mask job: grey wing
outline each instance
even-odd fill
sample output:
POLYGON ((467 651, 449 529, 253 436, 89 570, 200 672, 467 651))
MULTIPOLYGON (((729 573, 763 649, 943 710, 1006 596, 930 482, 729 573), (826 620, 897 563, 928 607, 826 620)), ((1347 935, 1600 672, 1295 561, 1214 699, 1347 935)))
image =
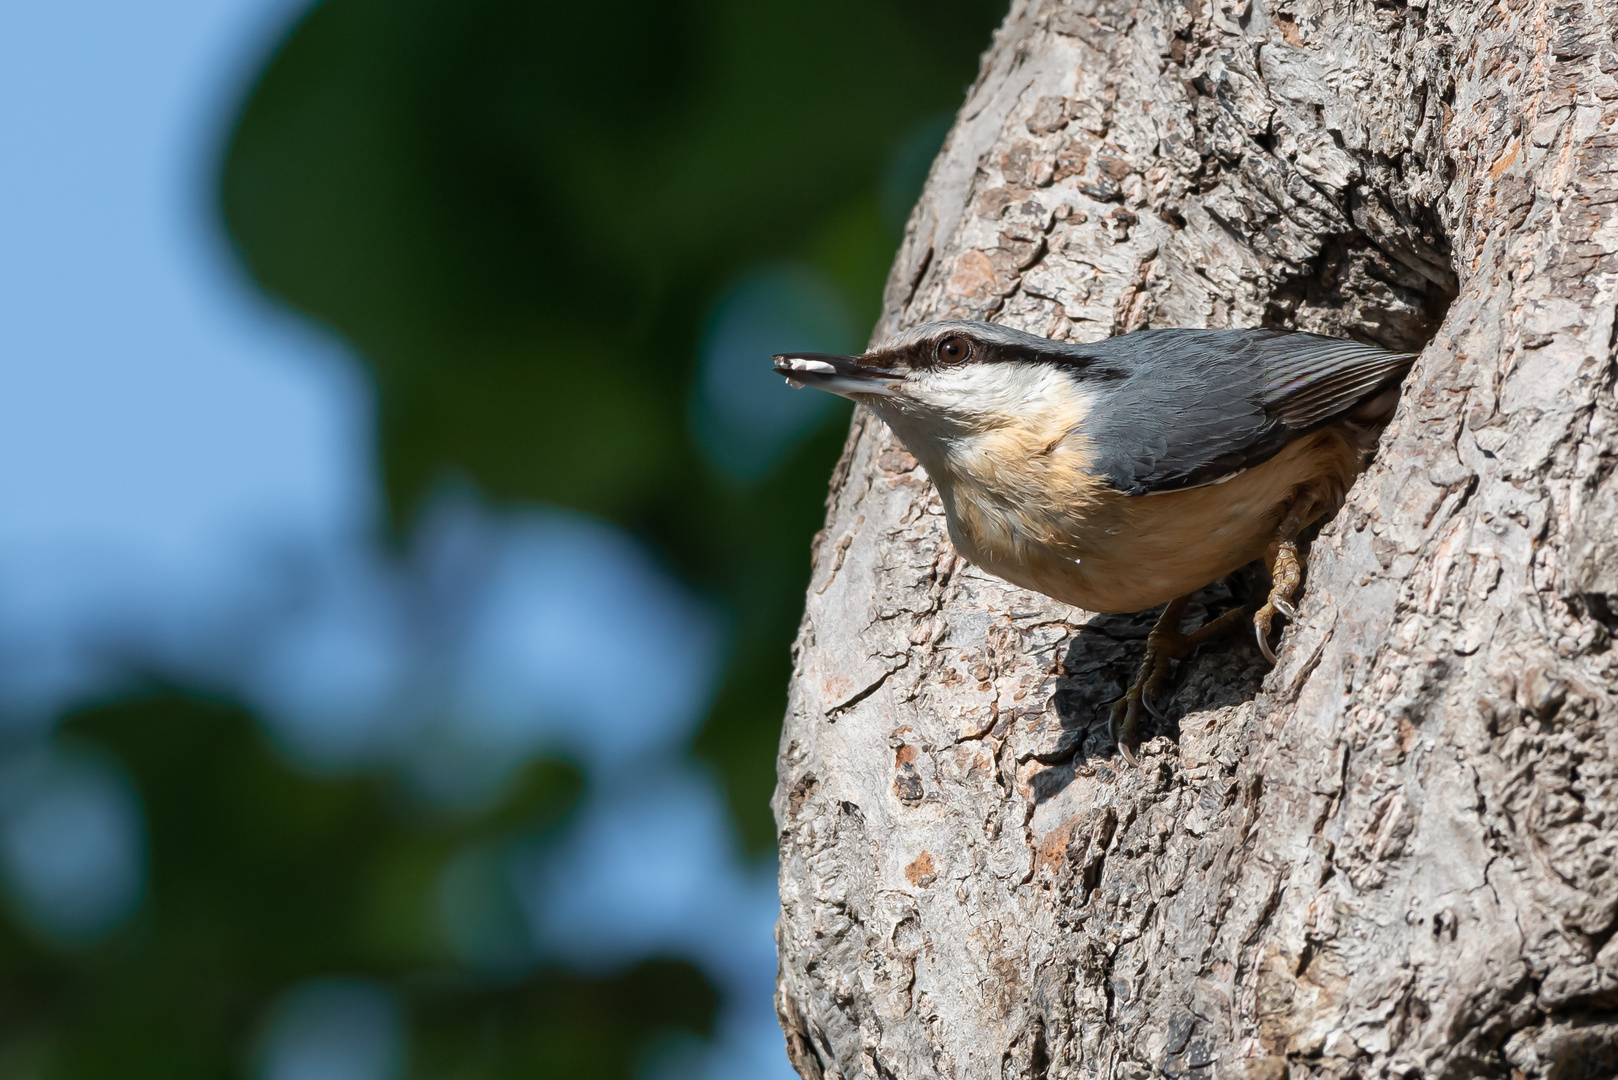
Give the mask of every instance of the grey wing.
POLYGON ((1091 421, 1083 427, 1097 453, 1097 468, 1116 488, 1134 494, 1175 490, 1213 482, 1269 458, 1295 438, 1340 419, 1405 375, 1415 357, 1356 342, 1304 333, 1240 330, 1212 331, 1160 330, 1136 332, 1085 347, 1086 357, 1077 367, 1097 389, 1091 421))

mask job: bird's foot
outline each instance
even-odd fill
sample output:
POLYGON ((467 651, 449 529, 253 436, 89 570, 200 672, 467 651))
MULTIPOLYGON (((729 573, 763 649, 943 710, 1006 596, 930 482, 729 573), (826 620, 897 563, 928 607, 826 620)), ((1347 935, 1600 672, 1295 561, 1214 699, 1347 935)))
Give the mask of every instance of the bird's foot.
POLYGON ((1135 754, 1135 734, 1142 707, 1158 719, 1163 718, 1155 703, 1167 679, 1171 661, 1184 659, 1206 641, 1239 625, 1246 610, 1242 608, 1231 609, 1189 635, 1181 633, 1180 624, 1188 598, 1180 597, 1167 605, 1148 636, 1146 653, 1135 681, 1113 706, 1109 723, 1109 733, 1125 760, 1132 765, 1138 764, 1135 754))
POLYGON ((1290 539, 1279 542, 1271 567, 1272 585, 1266 601, 1253 616, 1256 639, 1262 653, 1273 665, 1278 659, 1268 642, 1274 616, 1278 613, 1290 620, 1296 620, 1298 612, 1290 600, 1301 579, 1301 563, 1296 543, 1290 539))

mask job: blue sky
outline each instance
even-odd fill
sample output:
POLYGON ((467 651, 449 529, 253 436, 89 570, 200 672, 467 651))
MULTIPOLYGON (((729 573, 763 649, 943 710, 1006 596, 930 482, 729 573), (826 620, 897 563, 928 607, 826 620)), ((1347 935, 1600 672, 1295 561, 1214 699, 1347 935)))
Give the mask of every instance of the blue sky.
POLYGON ((102 648, 119 649, 128 618, 162 620, 155 646, 184 651, 206 618, 224 618, 256 588, 245 566, 273 545, 306 545, 353 537, 369 526, 376 509, 369 393, 354 364, 335 344, 278 311, 250 291, 211 214, 214 160, 232 109, 267 45, 296 12, 285 0, 121 4, 54 2, 0 5, 0 207, 0 542, 0 656, 23 649, 30 685, 15 691, 46 704, 83 673, 57 670, 72 660, 65 635, 99 635, 102 648))
MULTIPOLYGON (((68 942, 107 930, 141 903, 138 811, 111 764, 51 758, 48 744, 26 739, 62 710, 150 669, 252 701, 284 744, 329 764, 384 760, 433 798, 466 798, 527 754, 562 751, 592 771, 639 762, 647 782, 631 795, 591 794, 573 835, 548 857, 516 849, 474 861, 518 898, 531 946, 590 969, 657 953, 691 957, 728 993, 717 1041, 650 1066, 658 1076, 789 1077, 772 1009, 774 870, 742 862, 714 785, 677 752, 705 710, 723 654, 724 618, 672 578, 634 539, 598 522, 547 509, 492 510, 467 489, 444 489, 403 557, 381 552, 371 387, 343 344, 280 311, 250 288, 215 223, 212 186, 219 147, 248 78, 302 7, 287 0, 151 0, 145 3, 0 0, 0 468, 0 718, 23 749, 0 757, 0 877, 41 934, 68 942), (628 610, 680 646, 649 662, 608 711, 590 692, 592 661, 602 664, 628 610), (657 835, 662 865, 611 855, 636 836, 657 835), (52 898, 80 893, 98 881, 104 902, 52 908, 52 898)), ((352 983, 294 987, 271 1019, 263 1069, 276 1079, 380 1080, 399 1058, 386 1043, 401 1038, 383 988, 352 983), (308 1000, 351 1005, 353 1044, 308 1000)), ((467 962, 485 961, 472 933, 467 962)))

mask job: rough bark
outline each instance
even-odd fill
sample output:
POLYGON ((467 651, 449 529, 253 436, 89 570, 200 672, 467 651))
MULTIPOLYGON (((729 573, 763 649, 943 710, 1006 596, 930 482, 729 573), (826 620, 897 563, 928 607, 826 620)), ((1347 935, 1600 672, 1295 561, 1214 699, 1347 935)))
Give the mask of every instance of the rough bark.
MULTIPOLYGON (((1287 629, 1275 670, 1235 639, 1179 666, 1167 722, 1146 731, 1140 768, 1125 768, 1105 735, 1105 715, 1140 659, 1150 616, 1098 617, 1010 587, 964 564, 951 550, 930 482, 877 419, 857 414, 816 552, 779 762, 781 1016, 794 1063, 805 1077, 1607 1077, 1618 1071, 1618 648, 1618 404, 1614 397, 1618 288, 1618 9, 1611 1, 1017 0, 938 160, 897 259, 878 336, 938 316, 988 317, 1050 336, 1084 340, 1145 326, 1295 326, 1423 349, 1375 464, 1313 543, 1299 623, 1287 629)), ((1203 609, 1217 611, 1240 581, 1205 591, 1203 609)))

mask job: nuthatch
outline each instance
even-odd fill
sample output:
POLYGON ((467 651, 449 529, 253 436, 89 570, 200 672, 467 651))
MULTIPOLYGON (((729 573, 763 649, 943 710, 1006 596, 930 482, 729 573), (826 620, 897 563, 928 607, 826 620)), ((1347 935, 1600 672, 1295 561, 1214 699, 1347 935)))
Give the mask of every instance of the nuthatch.
POLYGON ((950 321, 916 326, 860 357, 799 353, 774 356, 775 370, 795 386, 813 386, 863 403, 883 419, 927 471, 939 490, 952 543, 970 562, 1006 580, 1092 612, 1124 613, 1168 603, 1150 636, 1141 674, 1112 711, 1111 733, 1127 759, 1141 705, 1153 712, 1171 660, 1183 658, 1209 637, 1236 625, 1241 609, 1226 613, 1188 636, 1179 629, 1188 595, 1261 556, 1271 571, 1272 588, 1252 618, 1260 649, 1274 663, 1269 637, 1273 615, 1297 616, 1290 600, 1302 576, 1296 541, 1301 531, 1338 507, 1391 417, 1413 355, 1315 334, 1261 330, 1144 330, 1086 344, 1062 343, 984 322, 950 321))

